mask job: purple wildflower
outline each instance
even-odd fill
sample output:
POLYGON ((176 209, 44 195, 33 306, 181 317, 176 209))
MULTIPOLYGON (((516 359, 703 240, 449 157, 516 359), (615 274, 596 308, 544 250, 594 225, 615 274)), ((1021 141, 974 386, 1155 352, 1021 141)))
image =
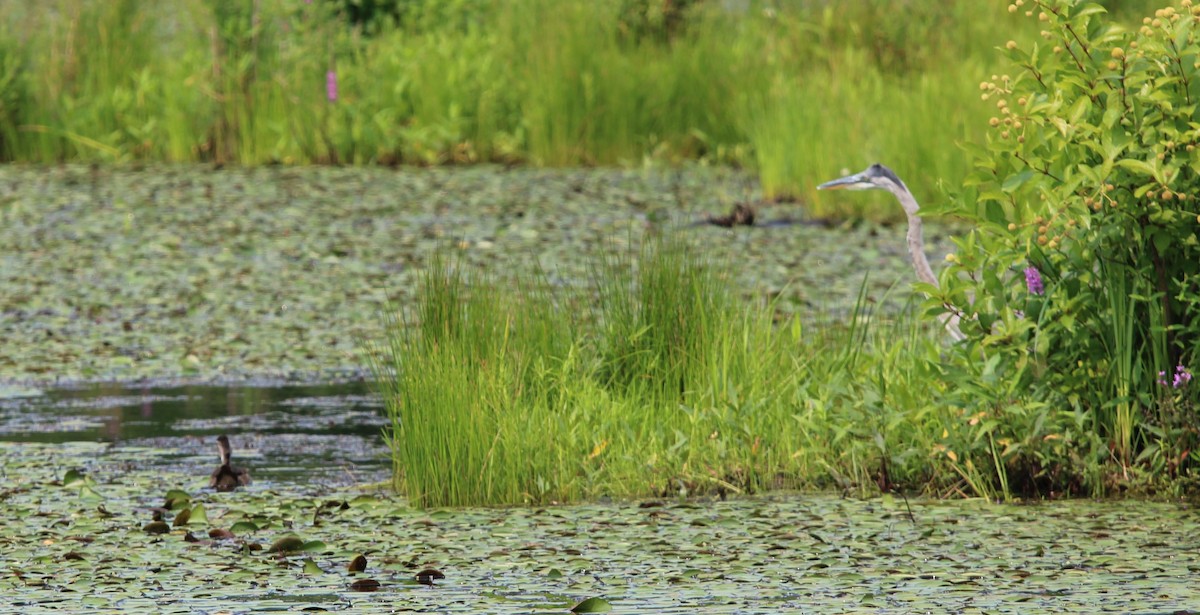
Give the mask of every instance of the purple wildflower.
POLYGON ((1192 373, 1181 364, 1177 366, 1171 381, 1168 381, 1166 372, 1160 371, 1158 375, 1159 377, 1157 381, 1160 386, 1176 388, 1176 389, 1185 387, 1192 379, 1192 373))
POLYGON ((1035 295, 1040 295, 1044 294, 1044 284, 1039 270, 1035 267, 1029 267, 1024 270, 1028 292, 1035 295))
POLYGON ((1192 380, 1192 374, 1182 365, 1178 365, 1173 381, 1174 388, 1181 388, 1187 385, 1192 380))
POLYGON ((337 101, 338 95, 338 89, 336 71, 331 70, 326 73, 326 82, 327 100, 331 102, 337 101))

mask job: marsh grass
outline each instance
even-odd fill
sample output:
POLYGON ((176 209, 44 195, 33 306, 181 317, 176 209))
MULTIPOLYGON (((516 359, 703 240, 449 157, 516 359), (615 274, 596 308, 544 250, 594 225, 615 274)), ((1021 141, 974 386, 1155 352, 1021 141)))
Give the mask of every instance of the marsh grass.
POLYGON ((960 178, 967 170, 955 142, 982 137, 991 107, 979 101, 976 86, 995 63, 993 48, 1008 38, 1028 39, 1037 35, 998 5, 961 1, 906 8, 907 19, 895 19, 891 2, 791 3, 775 8, 754 3, 694 2, 670 33, 644 37, 624 21, 629 3, 613 0, 594 2, 407 2, 403 19, 352 27, 338 13, 338 2, 168 0, 165 4, 67 0, 51 5, 8 3, 0 7, 0 150, 6 160, 43 162, 159 160, 255 163, 412 163, 529 162, 548 165, 670 163, 693 159, 757 167, 767 196, 806 198, 820 215, 893 217, 895 208, 868 210, 842 199, 821 201, 811 187, 839 173, 877 160, 889 163, 928 201, 938 193, 938 180, 960 178), (326 99, 326 73, 337 75, 338 99, 326 99))
POLYGON ((931 377, 941 349, 936 337, 910 319, 887 321, 867 311, 863 300, 848 327, 809 332, 797 318, 781 323, 772 304, 736 302, 721 268, 703 261, 678 243, 665 240, 598 264, 591 291, 551 291, 538 277, 513 282, 465 275, 456 267, 437 259, 424 275, 419 299, 392 331, 389 349, 371 353, 393 425, 389 435, 398 486, 418 506, 562 502, 589 498, 751 492, 774 488, 831 487, 862 491, 935 488, 958 478, 929 459, 945 412, 932 402, 931 377))

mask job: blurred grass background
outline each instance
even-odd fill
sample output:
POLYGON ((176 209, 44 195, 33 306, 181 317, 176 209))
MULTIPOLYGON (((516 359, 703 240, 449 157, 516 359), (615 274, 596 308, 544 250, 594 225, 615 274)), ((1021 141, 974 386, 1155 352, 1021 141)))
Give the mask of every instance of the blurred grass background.
MULTIPOLYGON (((978 85, 999 63, 994 48, 1010 39, 1033 40, 1036 22, 1008 12, 1008 1, 828 0, 258 0, 54 0, 43 3, 0 3, 0 160, 30 162, 212 161, 221 163, 452 164, 495 162, 543 165, 644 165, 693 161, 741 166, 757 172, 767 198, 802 198, 815 216, 861 216, 870 200, 817 199, 813 185, 878 160, 893 166, 917 194, 935 195, 940 180, 956 180, 967 171, 958 142, 981 138, 992 108, 979 98, 978 85)), ((1102 2, 1131 23, 1154 8, 1147 0, 1102 2)))

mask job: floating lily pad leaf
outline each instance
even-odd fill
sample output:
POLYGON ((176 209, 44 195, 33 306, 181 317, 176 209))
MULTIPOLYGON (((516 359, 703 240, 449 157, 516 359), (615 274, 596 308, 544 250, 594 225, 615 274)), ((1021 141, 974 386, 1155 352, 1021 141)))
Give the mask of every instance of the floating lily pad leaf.
POLYGON ((203 524, 207 524, 208 522, 206 510, 203 504, 196 504, 191 510, 190 523, 203 524))
POLYGON ((103 496, 90 485, 86 483, 80 490, 80 498, 88 500, 102 500, 103 496))
POLYGON ((564 575, 561 570, 555 568, 551 568, 546 574, 547 578, 555 579, 564 577, 564 575))
POLYGON ((188 524, 192 514, 190 509, 184 508, 177 513, 172 523, 172 526, 177 527, 184 526, 188 524))
POLYGON ((353 572, 364 572, 368 563, 365 555, 359 554, 348 564, 348 571, 353 572))
POLYGON ((277 539, 267 550, 268 553, 287 553, 301 551, 304 547, 306 542, 294 535, 290 535, 277 539))
POLYGON ((310 558, 307 558, 304 560, 303 571, 306 574, 320 574, 324 571, 317 565, 315 561, 310 558))
POLYGON ((83 472, 77 469, 70 469, 65 474, 62 480, 63 487, 80 487, 86 484, 87 478, 83 472))
POLYGON ((418 572, 415 576, 416 581, 421 584, 433 586, 435 580, 445 579, 445 575, 438 570, 430 568, 418 572))
POLYGON ((233 524, 229 529, 229 531, 235 534, 250 533, 257 532, 259 529, 258 525, 250 521, 240 521, 233 524))
POLYGON ((208 534, 211 539, 222 540, 234 539, 235 535, 231 531, 220 528, 213 528, 209 530, 208 534))
POLYGON ((321 541, 314 540, 303 543, 299 550, 299 551, 312 553, 313 552, 320 552, 326 550, 327 547, 325 543, 321 541))
POLYGON ((610 612, 612 608, 611 604, 601 598, 593 597, 585 600, 579 603, 569 610, 575 613, 599 613, 610 612))
POLYGON ((191 498, 190 494, 181 490, 173 489, 168 491, 165 497, 165 502, 163 507, 170 510, 173 510, 184 507, 190 504, 191 498))
POLYGON ((370 592, 377 591, 381 586, 380 582, 374 579, 360 579, 351 583, 350 587, 353 591, 366 592, 370 592))
POLYGON ((164 534, 170 532, 170 525, 162 521, 153 521, 146 524, 142 529, 145 533, 152 534, 164 534))

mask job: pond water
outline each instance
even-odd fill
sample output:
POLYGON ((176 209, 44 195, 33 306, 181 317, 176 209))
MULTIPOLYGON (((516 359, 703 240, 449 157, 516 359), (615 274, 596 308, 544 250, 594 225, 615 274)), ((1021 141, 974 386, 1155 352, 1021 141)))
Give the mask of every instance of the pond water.
POLYGON ((332 384, 291 384, 265 383, 258 385, 131 386, 116 384, 94 384, 61 389, 14 391, 0 399, 0 441, 57 443, 74 442, 107 442, 114 448, 153 448, 160 453, 145 458, 150 467, 206 475, 216 464, 215 436, 226 433, 231 439, 237 463, 254 468, 255 481, 310 482, 332 485, 371 483, 389 479, 390 465, 381 432, 386 423, 381 403, 362 382, 332 384))
POLYGON ((0 609, 30 613, 71 611, 244 613, 290 611, 486 613, 561 613, 589 597, 605 599, 617 613, 981 612, 996 613, 1075 612, 1200 613, 1200 516, 1187 504, 1128 501, 1004 505, 986 502, 843 498, 836 494, 779 493, 729 500, 606 502, 543 508, 418 510, 380 486, 363 485, 388 479, 379 403, 361 383, 314 386, 85 387, 0 399, 0 557, 9 572, 0 576, 0 609), (215 458, 214 435, 228 433, 256 482, 231 494, 205 488, 215 458), (295 535, 303 549, 292 553, 269 552, 275 541, 295 535), (160 533, 149 531, 155 508, 172 500, 160 533), (420 582, 429 568, 445 575, 430 585, 420 582), (349 571, 348 563, 364 554, 365 571, 349 571))

